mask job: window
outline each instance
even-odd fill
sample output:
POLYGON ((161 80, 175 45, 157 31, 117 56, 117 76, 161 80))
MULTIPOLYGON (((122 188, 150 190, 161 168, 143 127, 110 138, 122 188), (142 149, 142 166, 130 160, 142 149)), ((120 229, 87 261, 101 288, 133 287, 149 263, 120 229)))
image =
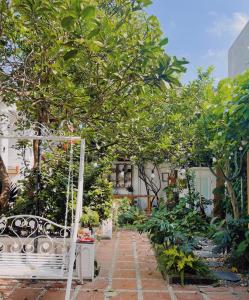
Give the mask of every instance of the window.
POLYGON ((167 182, 168 184, 169 177, 169 173, 162 173, 162 182, 167 182))
POLYGON ((110 178, 113 183, 114 187, 119 188, 127 188, 132 186, 132 165, 131 165, 127 163, 117 163, 113 166, 113 170, 110 178))

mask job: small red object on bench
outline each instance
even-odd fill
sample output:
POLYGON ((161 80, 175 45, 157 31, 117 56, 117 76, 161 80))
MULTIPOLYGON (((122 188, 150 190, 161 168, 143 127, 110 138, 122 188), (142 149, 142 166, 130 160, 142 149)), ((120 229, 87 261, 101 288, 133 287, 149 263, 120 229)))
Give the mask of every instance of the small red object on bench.
POLYGON ((78 238, 77 242, 80 243, 92 243, 96 240, 94 238, 90 237, 81 237, 83 238, 78 238))

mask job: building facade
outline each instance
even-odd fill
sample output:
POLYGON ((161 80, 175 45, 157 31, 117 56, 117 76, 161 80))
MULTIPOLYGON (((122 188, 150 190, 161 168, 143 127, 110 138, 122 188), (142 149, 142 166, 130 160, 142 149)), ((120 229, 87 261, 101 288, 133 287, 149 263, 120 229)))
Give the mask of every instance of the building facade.
POLYGON ((230 48, 228 54, 228 76, 230 77, 234 77, 239 74, 243 73, 245 71, 249 68, 249 21, 234 42, 230 48))
MULTIPOLYGON (((114 197, 118 198, 127 197, 134 200, 140 208, 150 210, 154 196, 153 192, 150 192, 150 196, 148 197, 145 183, 142 177, 146 176, 147 180, 151 182, 158 191, 158 197, 167 200, 167 187, 174 186, 174 181, 181 177, 181 170, 175 170, 173 175, 169 164, 166 162, 160 165, 156 170, 152 164, 148 163, 143 170, 144 174, 139 170, 138 166, 130 164, 129 161, 120 161, 118 162, 114 162, 113 169, 110 179, 113 183, 114 189, 113 191, 114 197)), ((207 200, 213 200, 214 197, 213 192, 216 186, 216 177, 211 172, 208 167, 194 167, 190 169, 194 177, 195 190, 199 193, 200 199, 204 198, 207 200)), ((212 214, 212 205, 208 205, 206 209, 207 216, 212 214)), ((187 189, 181 191, 179 195, 181 197, 187 194, 188 190, 187 189)))

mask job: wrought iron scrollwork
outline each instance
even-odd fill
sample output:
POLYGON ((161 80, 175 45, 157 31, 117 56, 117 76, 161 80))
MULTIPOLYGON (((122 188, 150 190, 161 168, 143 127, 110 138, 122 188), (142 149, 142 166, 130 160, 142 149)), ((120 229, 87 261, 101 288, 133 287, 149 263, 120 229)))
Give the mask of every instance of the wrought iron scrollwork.
POLYGON ((70 237, 71 233, 71 228, 60 225, 45 218, 37 216, 29 215, 16 215, 18 216, 4 217, 0 218, 0 253, 12 252, 19 253, 56 253, 64 251, 63 249, 65 246, 65 239, 70 237))

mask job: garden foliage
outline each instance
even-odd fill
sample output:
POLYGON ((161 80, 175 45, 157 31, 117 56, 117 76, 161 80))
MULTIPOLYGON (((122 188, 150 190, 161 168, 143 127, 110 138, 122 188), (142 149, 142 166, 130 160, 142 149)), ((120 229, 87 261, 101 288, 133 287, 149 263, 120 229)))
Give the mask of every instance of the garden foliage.
POLYGON ((139 208, 131 204, 131 200, 127 198, 121 198, 123 199, 119 199, 116 201, 117 205, 117 225, 121 227, 131 227, 136 228, 137 225, 143 224, 146 220, 147 218, 144 211, 143 211, 139 208))
POLYGON ((184 283, 184 279, 185 273, 192 274, 197 274, 203 276, 207 276, 210 272, 207 266, 199 259, 191 253, 187 253, 180 249, 176 246, 174 246, 164 250, 163 250, 159 257, 158 262, 159 260, 159 268, 162 272, 166 272, 165 271, 169 274, 180 274, 181 282, 182 286, 184 283))
POLYGON ((228 255, 228 262, 233 266, 237 266, 241 270, 247 270, 249 263, 249 240, 248 227, 249 219, 248 215, 237 220, 233 219, 231 215, 227 215, 225 219, 220 221, 216 220, 212 225, 215 232, 213 236, 213 240, 216 245, 215 251, 219 253, 221 252, 228 255))
POLYGON ((150 238, 154 246, 158 256, 159 269, 170 274, 180 274, 182 284, 183 284, 185 271, 195 274, 203 275, 208 269, 202 262, 200 259, 194 256, 193 251, 198 246, 198 238, 201 236, 205 236, 209 230, 209 225, 207 221, 200 213, 194 204, 199 198, 192 199, 187 196, 185 198, 181 198, 178 203, 173 208, 169 208, 163 203, 160 204, 159 209, 154 209, 150 218, 142 225, 138 226, 138 230, 141 232, 148 232, 150 238))
POLYGON ((82 216, 80 220, 83 227, 87 227, 91 228, 99 226, 100 223, 99 216, 98 212, 93 210, 89 207, 84 207, 82 216))

